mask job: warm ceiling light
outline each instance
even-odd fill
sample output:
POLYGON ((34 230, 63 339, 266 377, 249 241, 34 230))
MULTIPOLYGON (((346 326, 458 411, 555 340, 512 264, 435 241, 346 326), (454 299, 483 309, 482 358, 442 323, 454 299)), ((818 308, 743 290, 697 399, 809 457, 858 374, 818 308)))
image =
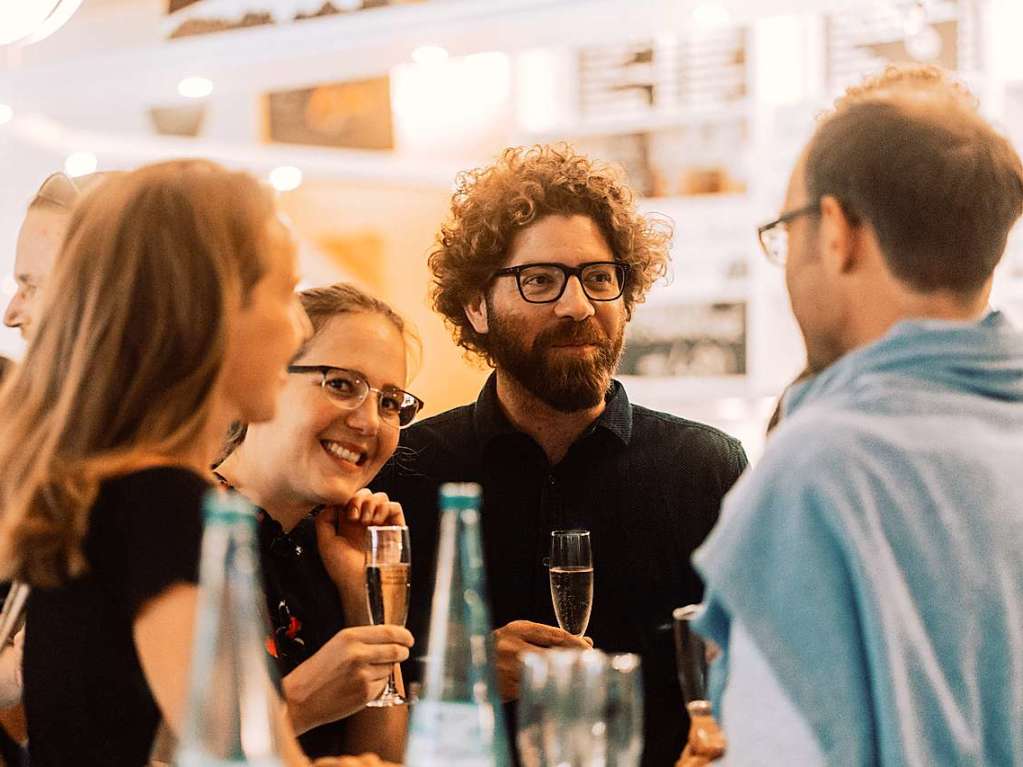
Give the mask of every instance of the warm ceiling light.
POLYGON ((413 50, 411 55, 412 59, 416 64, 423 65, 430 65, 442 63, 448 59, 449 55, 447 50, 442 47, 435 45, 424 45, 418 47, 413 50))
POLYGON ((189 98, 203 98, 209 96, 213 91, 213 83, 210 79, 202 77, 192 76, 181 80, 178 85, 178 91, 181 96, 189 98))
POLYGON ((0 103, 0 125, 6 124, 13 119, 14 113, 13 109, 7 104, 0 103))
POLYGON ((271 171, 269 178, 270 183, 278 192, 285 192, 297 189, 301 184, 303 180, 303 176, 302 172, 299 168, 292 166, 280 166, 271 171))
POLYGON ((52 34, 65 24, 78 9, 83 0, 6 0, 0 3, 0 45, 18 42, 25 44, 35 42, 52 34))
POLYGON ((45 21, 27 38, 23 42, 29 44, 45 39, 57 31, 69 20, 82 4, 83 0, 62 0, 45 21))
POLYGON ((98 161, 96 155, 90 152, 80 151, 69 154, 65 160, 64 169, 68 176, 77 177, 86 175, 96 172, 98 165, 98 161))

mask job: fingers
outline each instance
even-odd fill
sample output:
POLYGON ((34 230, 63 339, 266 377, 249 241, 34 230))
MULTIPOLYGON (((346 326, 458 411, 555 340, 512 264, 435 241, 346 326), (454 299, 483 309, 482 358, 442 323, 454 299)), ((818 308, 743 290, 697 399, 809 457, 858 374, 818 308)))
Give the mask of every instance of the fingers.
POLYGON ((378 625, 374 626, 357 626, 344 629, 338 633, 350 641, 355 641, 365 644, 394 644, 409 648, 414 645, 414 639, 411 633, 404 627, 393 625, 378 625))
POLYGON ((498 639, 502 636, 514 636, 526 643, 542 647, 577 647, 586 648, 592 646, 592 642, 576 637, 557 627, 521 620, 511 622, 495 632, 498 639))
POLYGON ((351 522, 357 522, 365 526, 374 525, 405 525, 405 520, 402 508, 398 503, 390 501, 386 493, 374 493, 368 489, 364 488, 355 493, 345 508, 345 519, 351 522))
POLYGON ((400 645, 388 644, 367 644, 361 646, 358 651, 359 660, 365 663, 380 667, 381 678, 386 677, 394 664, 403 662, 409 658, 409 648, 400 645))
POLYGON ((328 536, 332 537, 337 534, 339 521, 342 515, 343 508, 336 506, 324 506, 314 518, 316 532, 318 537, 323 536, 328 536))

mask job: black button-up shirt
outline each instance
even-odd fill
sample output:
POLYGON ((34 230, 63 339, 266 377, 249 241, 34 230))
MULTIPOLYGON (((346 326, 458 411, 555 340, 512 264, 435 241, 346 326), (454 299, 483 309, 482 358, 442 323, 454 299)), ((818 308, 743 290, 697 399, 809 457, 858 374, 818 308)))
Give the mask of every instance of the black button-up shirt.
POLYGON ((614 382, 602 414, 573 444, 561 462, 551 466, 542 448, 530 437, 514 428, 501 410, 493 375, 474 404, 448 411, 406 429, 394 457, 372 485, 403 505, 410 530, 412 557, 412 598, 408 624, 417 641, 416 655, 425 655, 438 537, 438 489, 444 481, 477 482, 483 486, 482 530, 492 617, 496 628, 519 618, 556 626, 546 566, 552 529, 590 529, 594 567, 594 601, 587 635, 605 652, 637 652, 643 657, 645 700, 645 767, 671 765, 681 752, 688 725, 676 676, 671 625, 671 610, 702 598, 702 584, 690 564, 690 555, 716 523, 722 498, 747 464, 740 442, 713 428, 630 404, 622 384, 614 382))

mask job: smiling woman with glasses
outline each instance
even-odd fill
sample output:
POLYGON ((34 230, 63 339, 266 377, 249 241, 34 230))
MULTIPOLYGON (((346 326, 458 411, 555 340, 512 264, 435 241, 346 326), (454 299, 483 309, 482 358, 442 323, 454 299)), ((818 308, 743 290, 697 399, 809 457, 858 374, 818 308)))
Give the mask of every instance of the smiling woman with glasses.
POLYGON ((217 478, 260 507, 260 545, 268 611, 274 625, 267 646, 277 663, 289 709, 304 748, 312 756, 374 752, 396 763, 402 758, 407 710, 403 707, 364 709, 382 690, 395 661, 405 660, 413 637, 398 626, 369 626, 366 601, 363 545, 368 525, 404 525, 401 507, 385 496, 364 489, 397 448, 400 428, 412 423, 424 403, 406 390, 411 364, 420 352, 418 339, 402 318, 383 302, 345 283, 303 291, 299 296, 314 331, 290 364, 274 420, 249 426, 233 443, 229 454, 216 469, 217 478))

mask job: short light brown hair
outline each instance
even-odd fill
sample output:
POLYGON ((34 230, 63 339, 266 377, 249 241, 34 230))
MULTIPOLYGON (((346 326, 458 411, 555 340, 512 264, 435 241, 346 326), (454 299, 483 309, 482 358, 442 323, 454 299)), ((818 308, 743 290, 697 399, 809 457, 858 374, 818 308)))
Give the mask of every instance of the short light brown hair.
POLYGON ((411 371, 418 365, 421 354, 421 341, 416 331, 403 317, 384 301, 349 283, 339 283, 306 289, 298 293, 298 297, 313 327, 313 333, 298 354, 299 357, 312 340, 322 330, 329 320, 341 315, 362 312, 380 315, 392 323, 405 340, 407 357, 411 371))
POLYGON ((848 87, 834 103, 834 110, 838 111, 858 102, 881 97, 917 93, 939 94, 970 108, 977 109, 979 105, 977 98, 963 83, 953 78, 949 72, 936 66, 925 64, 900 63, 887 65, 882 71, 868 75, 859 82, 848 87))
POLYGON ((510 148, 504 151, 496 163, 459 174, 448 220, 444 223, 428 262, 433 274, 432 300, 435 310, 442 315, 452 331, 457 344, 469 352, 490 361, 487 337, 474 331, 463 310, 487 286, 495 270, 505 265, 515 235, 548 215, 586 215, 598 225, 616 259, 630 268, 623 300, 629 317, 635 304, 642 302, 654 281, 667 275, 672 226, 662 219, 643 215, 637 210, 633 194, 621 172, 578 153, 567 144, 510 148))
POLYGON ((808 147, 804 172, 809 201, 828 195, 836 197, 852 220, 864 219, 874 228, 886 262, 894 275, 914 289, 925 292, 944 290, 961 295, 973 295, 987 282, 1003 254, 1010 229, 1023 211, 1023 166, 1010 143, 982 118, 969 100, 954 96, 946 87, 902 87, 860 92, 822 120, 808 147))

